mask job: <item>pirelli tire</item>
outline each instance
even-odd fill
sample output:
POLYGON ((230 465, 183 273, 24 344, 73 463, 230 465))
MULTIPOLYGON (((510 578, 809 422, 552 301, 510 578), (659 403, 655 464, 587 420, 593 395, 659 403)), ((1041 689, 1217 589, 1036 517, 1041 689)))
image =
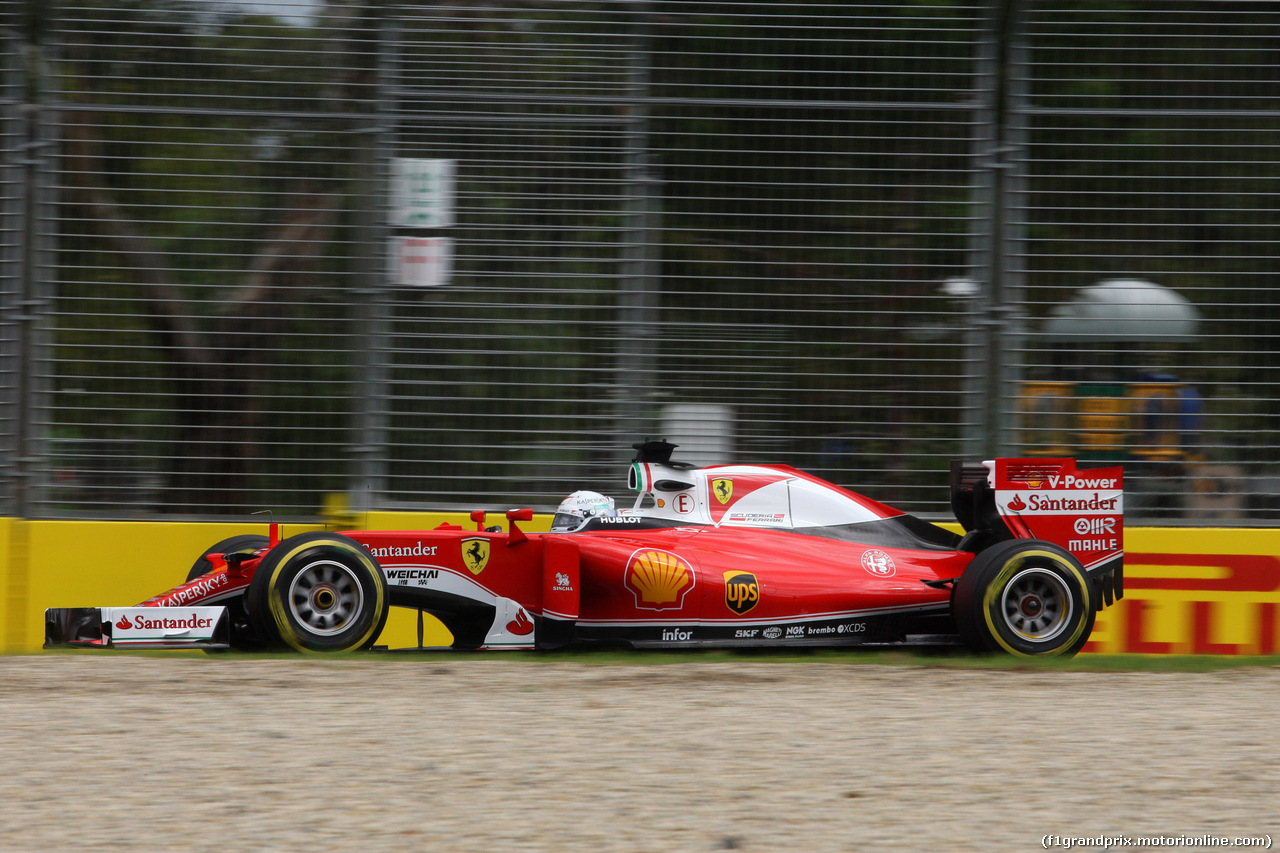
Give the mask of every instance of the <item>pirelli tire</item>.
POLYGON ((213 565, 208 559, 208 555, 213 554, 244 553, 253 553, 265 547, 270 543, 267 536, 260 534, 240 534, 223 540, 205 549, 200 556, 196 559, 186 577, 187 583, 212 571, 213 565))
POLYGON ((996 544, 978 554, 953 587, 952 610, 961 637, 972 650, 981 653, 1006 653, 1019 657, 1074 656, 1085 645, 1093 629, 1097 608, 1095 587, 1080 562, 1059 545, 1039 540, 1017 539, 996 544))
MULTIPOLYGON (((268 537, 261 534, 240 534, 220 541, 205 549, 194 562, 186 577, 186 583, 208 574, 214 566, 208 558, 209 554, 253 553, 266 547, 269 543, 268 537)), ((230 624, 230 644, 232 649, 238 651, 261 651, 264 647, 263 642, 257 638, 249 624, 243 594, 222 602, 227 607, 230 624)), ((224 649, 204 648, 205 652, 211 654, 221 653, 224 649)))
POLYGON ((281 542, 262 559, 249 586, 246 602, 253 631, 276 647, 308 652, 344 652, 370 648, 384 628, 389 609, 386 578, 377 561, 358 543, 347 537, 323 531, 296 535, 281 542))

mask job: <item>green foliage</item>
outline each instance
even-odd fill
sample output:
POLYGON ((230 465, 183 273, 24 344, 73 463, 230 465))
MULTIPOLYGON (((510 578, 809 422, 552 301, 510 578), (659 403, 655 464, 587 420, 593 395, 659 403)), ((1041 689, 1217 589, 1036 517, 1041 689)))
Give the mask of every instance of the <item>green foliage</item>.
MULTIPOLYGON (((385 454, 392 497, 493 502, 555 496, 599 471, 626 397, 656 430, 662 403, 693 400, 733 406, 740 454, 794 462, 851 485, 890 469, 881 498, 936 509, 946 466, 972 413, 963 321, 935 292, 942 279, 971 274, 992 211, 979 203, 992 166, 981 144, 996 89, 982 62, 983 4, 928 0, 872 5, 695 2, 655 5, 643 19, 631 4, 331 4, 346 21, 308 28, 193 0, 67 0, 25 30, 50 48, 48 92, 62 106, 55 412, 57 442, 138 443, 159 470, 209 487, 223 509, 270 504, 305 513, 350 480, 347 452, 370 377, 355 375, 366 347, 388 360, 385 454), (437 293, 393 293, 386 339, 370 340, 363 316, 381 257, 379 157, 437 157, 457 160, 459 212, 453 284, 437 293), (337 200, 333 221, 262 283, 256 275, 288 223, 322 200, 337 200), (204 366, 179 357, 169 306, 213 355, 204 366), (98 189, 154 257, 126 248, 107 228, 98 189), (654 308, 623 313, 638 289, 654 308), (634 376, 620 360, 642 351, 634 376)), ((1022 4, 1030 65, 1008 67, 1011 195, 1001 200, 1028 324, 1100 277, 1138 274, 1179 290, 1201 308, 1208 346, 1160 358, 1211 399, 1211 433, 1225 452, 1280 462, 1273 266, 1277 180, 1273 14, 1262 4, 1222 3, 1217 16, 1119 2, 1022 4), (1232 47, 1202 58, 1196 38, 1207 34, 1232 47)))

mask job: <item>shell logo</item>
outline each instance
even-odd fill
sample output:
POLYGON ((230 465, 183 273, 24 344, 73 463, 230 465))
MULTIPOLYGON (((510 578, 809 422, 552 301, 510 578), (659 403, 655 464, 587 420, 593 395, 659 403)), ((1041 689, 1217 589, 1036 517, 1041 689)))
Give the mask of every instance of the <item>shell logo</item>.
POLYGON ((643 549, 633 553, 628 561, 624 583, 635 594, 637 608, 653 610, 678 609, 682 607, 684 597, 695 584, 695 573, 687 561, 675 554, 661 550, 643 549))

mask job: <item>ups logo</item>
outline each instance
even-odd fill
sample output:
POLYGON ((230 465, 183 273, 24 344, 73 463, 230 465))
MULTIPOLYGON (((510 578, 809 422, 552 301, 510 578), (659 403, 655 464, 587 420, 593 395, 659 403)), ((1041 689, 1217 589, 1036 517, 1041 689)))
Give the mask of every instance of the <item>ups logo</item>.
POLYGON ((750 611, 759 603, 760 597, 759 584, 754 574, 738 571, 724 572, 725 588, 725 602, 727 607, 735 613, 741 615, 750 611))

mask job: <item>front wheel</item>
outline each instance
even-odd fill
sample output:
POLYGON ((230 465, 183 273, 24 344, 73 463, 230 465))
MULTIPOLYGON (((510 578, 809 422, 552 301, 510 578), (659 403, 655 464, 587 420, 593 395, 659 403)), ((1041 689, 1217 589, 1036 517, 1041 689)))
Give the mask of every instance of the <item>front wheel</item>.
POLYGON ((246 553, 251 554, 266 547, 269 543, 268 537, 260 534, 240 534, 223 540, 208 548, 195 561, 186 578, 187 583, 212 571, 213 566, 207 555, 215 554, 246 553))
POLYGON ((1096 614, 1094 586, 1080 562, 1064 549, 1049 542, 1021 539, 1002 542, 978 554, 956 583, 951 607, 962 638, 971 649, 980 652, 1004 652, 1017 656, 1073 656, 1085 645, 1092 631, 1096 614))
POLYGON ((389 609, 386 582, 381 568, 368 552, 354 540, 334 533, 316 532, 293 536, 270 550, 256 569, 246 597, 250 620, 256 633, 281 645, 308 652, 339 652, 370 648, 385 625, 389 609))
MULTIPOLYGON (((186 577, 188 583, 212 571, 214 566, 208 557, 214 554, 225 555, 235 553, 252 554, 268 546, 269 540, 267 536, 259 534, 240 534, 220 541, 206 549, 194 562, 186 577)), ((230 621, 230 647, 238 651, 261 651, 264 645, 256 636, 249 624, 243 595, 224 601, 230 621)), ((214 653, 225 651, 220 649, 205 648, 206 653, 214 653)))

